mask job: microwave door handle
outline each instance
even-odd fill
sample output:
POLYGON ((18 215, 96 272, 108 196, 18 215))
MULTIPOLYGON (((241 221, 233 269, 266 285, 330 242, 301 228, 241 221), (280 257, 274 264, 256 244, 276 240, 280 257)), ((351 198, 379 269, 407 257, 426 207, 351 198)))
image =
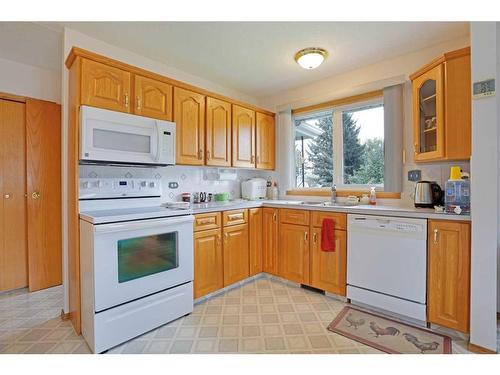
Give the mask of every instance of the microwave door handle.
POLYGON ((157 146, 155 161, 158 162, 160 161, 161 151, 161 142, 160 129, 160 125, 158 121, 155 121, 156 134, 157 146))

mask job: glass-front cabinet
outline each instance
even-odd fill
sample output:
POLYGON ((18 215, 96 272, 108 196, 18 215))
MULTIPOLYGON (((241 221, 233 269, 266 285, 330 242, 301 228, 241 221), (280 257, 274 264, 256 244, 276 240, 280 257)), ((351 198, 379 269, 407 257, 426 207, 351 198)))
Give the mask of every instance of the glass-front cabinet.
POLYGON ((413 93, 414 137, 414 157, 415 161, 431 160, 441 158, 445 155, 444 145, 443 84, 443 65, 440 64, 424 73, 413 81, 413 93))

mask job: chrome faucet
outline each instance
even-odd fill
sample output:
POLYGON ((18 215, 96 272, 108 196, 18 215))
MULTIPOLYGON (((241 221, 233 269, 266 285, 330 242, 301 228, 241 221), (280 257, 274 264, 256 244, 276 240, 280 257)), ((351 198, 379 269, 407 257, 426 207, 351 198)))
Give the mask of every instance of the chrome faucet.
POLYGON ((336 185, 334 184, 333 183, 331 190, 331 203, 336 203, 337 193, 336 185))

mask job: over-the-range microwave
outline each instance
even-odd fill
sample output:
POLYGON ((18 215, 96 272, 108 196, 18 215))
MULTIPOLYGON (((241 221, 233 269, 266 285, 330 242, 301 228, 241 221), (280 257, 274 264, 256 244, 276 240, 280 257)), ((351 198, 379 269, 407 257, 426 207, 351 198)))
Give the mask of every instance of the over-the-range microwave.
POLYGON ((86 106, 80 106, 81 121, 80 134, 80 164, 115 164, 163 166, 175 164, 175 123, 146 117, 86 106))

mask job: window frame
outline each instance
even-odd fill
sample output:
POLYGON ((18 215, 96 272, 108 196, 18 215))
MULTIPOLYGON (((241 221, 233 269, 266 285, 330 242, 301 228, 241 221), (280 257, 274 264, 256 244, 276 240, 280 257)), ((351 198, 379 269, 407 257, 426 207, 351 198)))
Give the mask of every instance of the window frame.
MULTIPOLYGON (((383 96, 378 96, 374 98, 353 102, 348 104, 328 107, 318 108, 309 112, 292 115, 292 124, 294 125, 293 142, 295 142, 295 119, 310 117, 313 113, 332 112, 333 134, 333 170, 342 172, 333 174, 333 183, 339 189, 346 191, 350 190, 358 192, 367 190, 375 185, 376 192, 384 192, 384 185, 354 184, 344 184, 344 155, 343 151, 344 147, 342 113, 346 111, 354 110, 361 107, 376 107, 384 104, 384 100, 383 96)), ((296 187, 296 177, 294 186, 292 191, 323 191, 331 188, 319 187, 296 187)), ((295 151, 293 154, 293 175, 296 176, 295 164, 295 151)))

